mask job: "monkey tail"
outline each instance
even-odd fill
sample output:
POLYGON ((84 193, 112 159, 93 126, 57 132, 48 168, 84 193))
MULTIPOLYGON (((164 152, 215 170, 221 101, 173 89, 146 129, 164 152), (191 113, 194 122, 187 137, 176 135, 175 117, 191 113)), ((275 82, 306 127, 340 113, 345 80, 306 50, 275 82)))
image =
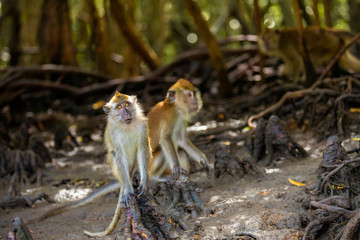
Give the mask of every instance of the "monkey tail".
POLYGON ((360 59, 353 55, 350 51, 351 50, 346 50, 344 54, 340 57, 339 62, 340 67, 350 72, 357 73, 359 73, 360 71, 360 59))
POLYGON ((35 223, 40 222, 48 218, 59 214, 68 210, 83 206, 91 202, 92 202, 100 197, 116 190, 120 188, 120 185, 118 181, 112 181, 106 185, 94 191, 89 194, 84 198, 66 205, 55 208, 50 210, 38 218, 25 221, 26 224, 31 224, 35 223))
POLYGON ((118 202, 116 208, 113 218, 110 224, 106 230, 101 232, 90 232, 86 230, 84 230, 84 234, 88 236, 95 237, 103 237, 112 233, 116 226, 120 218, 122 209, 121 202, 121 194, 119 194, 118 202))

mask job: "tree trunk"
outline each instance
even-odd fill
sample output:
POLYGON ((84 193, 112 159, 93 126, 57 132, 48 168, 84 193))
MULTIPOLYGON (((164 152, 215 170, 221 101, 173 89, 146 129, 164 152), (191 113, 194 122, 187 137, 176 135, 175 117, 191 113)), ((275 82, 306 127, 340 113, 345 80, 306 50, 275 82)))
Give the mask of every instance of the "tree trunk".
POLYGON ((7 18, 11 21, 10 26, 10 37, 8 45, 9 49, 10 58, 9 65, 12 66, 18 65, 20 54, 21 56, 20 47, 20 36, 21 28, 20 15, 19 4, 18 0, 3 0, 1 1, 2 5, 2 14, 0 18, 0 24, 7 18))
POLYGON ((292 14, 291 4, 292 4, 291 0, 281 0, 283 1, 279 1, 278 3, 281 9, 284 19, 285 26, 290 27, 296 27, 296 25, 293 13, 292 14))
MULTIPOLYGON (((124 59, 125 59, 124 64, 124 77, 131 77, 141 75, 140 71, 140 67, 142 60, 140 55, 136 53, 136 49, 135 51, 132 47, 127 47, 125 48, 124 59)), ((131 25, 135 26, 135 2, 131 0, 132 1, 127 1, 127 3, 128 21, 131 21, 131 25)))
POLYGON ((332 23, 330 11, 330 2, 327 0, 323 0, 324 11, 325 15, 325 22, 327 27, 330 28, 332 27, 332 23))
POLYGON ((157 55, 153 50, 147 43, 142 40, 141 34, 137 31, 135 26, 129 18, 126 8, 125 4, 116 0, 110 0, 111 6, 111 10, 115 19, 117 22, 120 29, 127 41, 130 46, 140 55, 151 70, 155 70, 157 68, 161 65, 160 61, 157 55))
POLYGON ((360 33, 360 26, 359 22, 360 10, 360 2, 356 0, 348 0, 349 16, 349 22, 350 28, 353 32, 360 33))
POLYGON ((312 19, 306 11, 305 9, 306 7, 304 1, 305 0, 298 0, 299 12, 300 10, 302 18, 305 20, 307 26, 309 26, 313 25, 313 23, 312 19))
POLYGON ((100 71, 108 74, 114 76, 115 74, 113 63, 110 58, 111 54, 109 48, 109 41, 107 37, 107 33, 105 31, 104 20, 100 17, 93 0, 85 0, 89 10, 90 20, 90 27, 92 31, 91 41, 94 45, 95 56, 95 60, 96 68, 100 71))
POLYGON ((321 26, 319 14, 318 5, 318 0, 314 0, 313 2, 313 6, 314 18, 315 25, 320 27, 321 26))
POLYGON ((75 50, 72 42, 71 33, 71 24, 69 16, 69 8, 67 0, 44 0, 42 7, 42 14, 38 30, 38 38, 42 60, 43 63, 48 63, 68 65, 76 65, 75 54, 75 50))
MULTIPOLYGON (((254 19, 256 31, 259 37, 260 33, 261 35, 262 29, 262 16, 263 16, 260 12, 260 8, 258 2, 258 0, 254 0, 254 19)), ((263 71, 264 67, 264 57, 261 51, 260 52, 259 42, 258 40, 258 55, 259 57, 260 73, 262 83, 264 80, 264 75, 263 71)))
POLYGON ((254 34, 254 32, 252 24, 250 24, 245 14, 246 13, 246 9, 243 8, 243 5, 247 3, 245 1, 241 3, 238 1, 234 1, 230 2, 230 7, 229 12, 230 10, 230 16, 232 16, 238 20, 239 21, 242 28, 241 34, 254 34))
POLYGON ((227 70, 225 66, 225 61, 221 51, 217 42, 214 35, 211 33, 206 21, 204 19, 201 14, 201 10, 197 4, 192 0, 183 0, 184 5, 194 20, 194 22, 197 27, 200 37, 204 42, 208 50, 211 59, 213 63, 218 75, 217 75, 220 86, 220 92, 221 96, 226 97, 230 97, 232 94, 231 87, 228 79, 227 70))
POLYGON ((299 46, 303 61, 305 70, 306 78, 306 84, 309 85, 314 82, 316 76, 314 68, 310 59, 306 44, 306 42, 303 33, 302 12, 304 11, 300 11, 300 7, 299 4, 302 0, 293 0, 294 11, 296 19, 299 36, 299 40, 300 46, 299 46))

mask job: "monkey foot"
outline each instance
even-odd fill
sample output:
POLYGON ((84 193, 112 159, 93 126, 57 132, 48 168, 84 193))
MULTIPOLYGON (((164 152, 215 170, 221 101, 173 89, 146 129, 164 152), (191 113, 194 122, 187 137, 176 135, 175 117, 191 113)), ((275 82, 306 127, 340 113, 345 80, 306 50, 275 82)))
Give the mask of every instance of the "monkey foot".
POLYGON ((125 235, 127 240, 130 239, 148 240, 157 239, 170 239, 169 234, 169 230, 167 218, 158 210, 157 204, 154 198, 149 194, 145 194, 141 196, 136 196, 136 202, 128 206, 125 210, 126 215, 125 230, 125 235))
POLYGON ((186 173, 181 175, 178 179, 170 178, 167 182, 167 190, 169 191, 172 198, 172 201, 168 210, 168 214, 174 209, 179 206, 182 206, 184 212, 191 214, 191 217, 196 217, 198 212, 204 211, 204 206, 202 202, 197 194, 191 181, 190 182, 186 173))

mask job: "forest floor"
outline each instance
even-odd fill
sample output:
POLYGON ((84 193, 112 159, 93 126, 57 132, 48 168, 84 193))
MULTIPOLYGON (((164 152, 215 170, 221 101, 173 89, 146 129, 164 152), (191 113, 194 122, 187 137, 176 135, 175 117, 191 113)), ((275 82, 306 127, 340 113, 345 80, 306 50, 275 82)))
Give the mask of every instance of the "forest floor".
MULTIPOLYGON (((321 160, 325 142, 317 142, 311 133, 303 133, 298 130, 289 134, 310 153, 309 157, 292 162, 282 158, 275 166, 265 167, 258 165, 262 173, 256 176, 247 174, 240 178, 224 175, 219 178, 208 179, 204 172, 199 172, 191 175, 191 180, 198 183, 199 195, 205 206, 205 212, 193 219, 186 220, 192 230, 186 232, 182 231, 178 232, 180 239, 255 239, 239 237, 243 234, 250 234, 258 239, 266 240, 287 239, 300 239, 304 228, 302 213, 306 210, 301 208, 301 201, 311 189, 316 177, 316 171, 321 160), (307 184, 304 186, 293 186, 287 178, 307 184), (198 220, 204 229, 196 230, 192 229, 198 220)), ((43 191, 60 203, 50 204, 44 201, 36 202, 33 208, 0 209, 0 239, 6 239, 7 234, 11 229, 10 225, 13 218, 17 216, 25 220, 39 216, 49 209, 62 205, 67 201, 82 197, 94 188, 94 183, 103 183, 112 180, 112 176, 110 168, 103 159, 104 149, 100 141, 79 147, 73 156, 63 159, 58 159, 47 165, 44 181, 45 185, 39 188, 24 188, 22 194, 31 195, 39 191, 43 191), (73 184, 60 184, 65 179, 71 179, 73 184)), ((83 230, 97 231, 103 230, 110 223, 117 201, 117 193, 111 193, 86 206, 80 207, 47 219, 36 224, 28 224, 34 239, 89 239, 83 234, 83 230)), ((123 229, 124 215, 114 232, 103 239, 123 239, 123 229)), ((204 145, 201 149, 208 157, 210 162, 214 163, 215 145, 204 145)), ((246 154, 243 140, 232 149, 232 154, 237 155, 240 159, 246 154)), ((352 143, 349 138, 342 143, 346 150, 350 149, 352 143)), ((5 197, 7 188, 2 188, 0 195, 5 197)), ((161 204, 161 196, 158 200, 161 204)))

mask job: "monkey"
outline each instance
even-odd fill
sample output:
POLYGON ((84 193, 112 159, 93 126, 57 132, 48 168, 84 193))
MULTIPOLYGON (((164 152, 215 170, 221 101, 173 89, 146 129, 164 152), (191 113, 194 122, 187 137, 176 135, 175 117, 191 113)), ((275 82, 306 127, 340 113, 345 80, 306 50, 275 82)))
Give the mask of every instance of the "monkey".
POLYGON ((119 93, 118 90, 109 102, 104 105, 104 110, 107 116, 107 124, 104 136, 104 140, 107 151, 107 160, 112 170, 112 172, 119 184, 120 188, 119 198, 113 218, 110 224, 106 230, 102 232, 98 232, 94 233, 86 231, 83 232, 89 236, 104 236, 110 234, 114 229, 120 217, 122 208, 128 207, 133 202, 132 197, 134 190, 132 184, 132 176, 135 171, 140 171, 140 176, 139 195, 144 194, 147 190, 147 164, 151 156, 151 150, 148 135, 148 122, 139 103, 138 102, 136 96, 131 96, 119 93))
MULTIPOLYGON (((172 174, 173 171, 175 175, 181 174, 182 169, 189 171, 189 164, 185 152, 197 161, 203 164, 209 173, 208 176, 211 177, 211 170, 206 155, 193 145, 189 139, 186 130, 187 125, 191 118, 199 112, 202 106, 201 93, 189 81, 181 79, 171 86, 167 93, 166 99, 158 103, 152 108, 147 116, 148 120, 148 128, 150 145, 150 149, 154 149, 153 156, 149 161, 147 172, 150 179, 158 181, 164 181, 163 177, 172 174), (168 148, 160 146, 166 139, 169 145, 168 148), (164 159, 167 155, 164 154, 162 149, 172 157, 168 160, 164 159), (178 146, 181 148, 179 152, 178 146)), ((83 206, 97 199, 102 196, 119 189, 120 185, 118 181, 114 181, 89 194, 87 197, 66 205, 50 210, 42 216, 27 223, 38 222, 66 211, 78 207, 83 206)))
MULTIPOLYGON (((280 58, 284 61, 284 68, 280 71, 280 75, 284 75, 288 77, 292 80, 297 83, 305 80, 304 62, 300 50, 299 36, 297 28, 272 29, 266 28, 259 38, 259 45, 260 51, 267 55, 280 58)), ((354 34, 342 30, 319 28, 321 27, 308 27, 304 29, 303 34, 311 62, 315 68, 319 67, 330 62, 336 55, 342 47, 350 41, 354 34)), ((348 49, 339 59, 338 63, 341 68, 349 72, 360 72, 360 59, 357 59, 348 49)))
POLYGON ((189 172, 190 164, 186 158, 186 154, 196 161, 202 164, 208 172, 208 176, 211 177, 211 169, 206 155, 193 145, 188 136, 186 129, 191 118, 199 112, 202 106, 202 101, 200 91, 196 88, 187 80, 183 79, 179 79, 176 83, 171 86, 168 91, 165 99, 154 106, 147 115, 149 123, 149 134, 151 147, 153 150, 153 158, 149 161, 148 170, 153 179, 172 174, 176 180, 183 170, 189 172))

